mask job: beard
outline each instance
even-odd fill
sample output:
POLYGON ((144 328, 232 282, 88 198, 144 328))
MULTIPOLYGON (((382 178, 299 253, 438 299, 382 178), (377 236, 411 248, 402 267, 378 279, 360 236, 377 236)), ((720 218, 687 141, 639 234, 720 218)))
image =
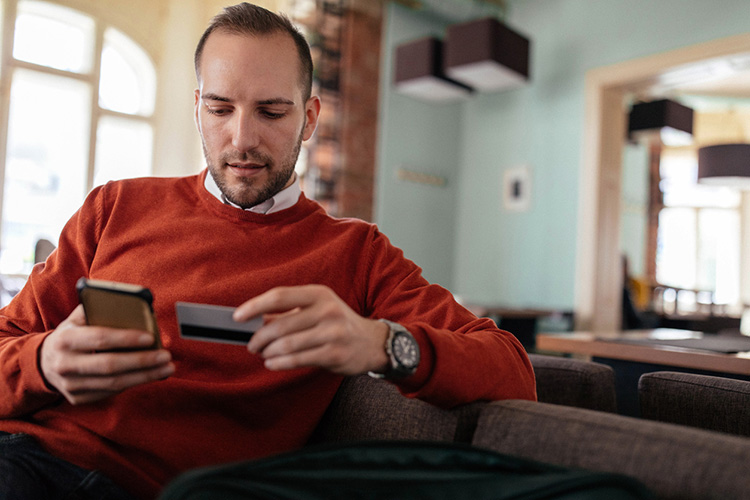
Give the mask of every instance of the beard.
POLYGON ((220 155, 217 161, 213 161, 207 150, 205 141, 202 141, 204 154, 209 172, 225 198, 230 202, 244 209, 253 207, 271 198, 284 189, 292 176, 299 154, 304 133, 301 132, 293 149, 277 164, 272 156, 256 151, 248 151, 244 153, 224 153, 220 155), (227 180, 226 164, 231 163, 251 162, 265 164, 267 176, 266 180, 251 178, 244 179, 240 178, 234 180, 239 184, 231 185, 227 180))

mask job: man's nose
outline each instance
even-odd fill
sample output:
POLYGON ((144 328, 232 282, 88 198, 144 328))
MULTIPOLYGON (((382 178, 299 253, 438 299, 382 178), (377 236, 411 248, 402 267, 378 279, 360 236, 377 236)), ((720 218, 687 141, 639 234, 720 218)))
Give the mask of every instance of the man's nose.
POLYGON ((235 114, 235 120, 233 127, 232 145, 239 151, 243 152, 251 150, 258 146, 260 134, 258 124, 250 113, 239 112, 235 114))

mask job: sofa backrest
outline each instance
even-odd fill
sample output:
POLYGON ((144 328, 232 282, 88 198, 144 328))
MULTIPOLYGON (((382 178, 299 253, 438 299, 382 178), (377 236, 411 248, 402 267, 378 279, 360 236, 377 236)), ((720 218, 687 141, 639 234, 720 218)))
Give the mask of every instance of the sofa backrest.
POLYGON ((720 377, 686 373, 662 371, 647 373, 641 376, 639 383, 639 397, 642 417, 653 420, 662 421, 745 436, 750 436, 750 382, 720 377))
POLYGON ((578 408, 515 400, 489 403, 482 409, 472 443, 478 446, 509 454, 558 465, 625 474, 641 481, 661 499, 674 499, 693 500, 750 498, 750 475, 747 471, 750 460, 750 439, 676 425, 650 421, 578 408))

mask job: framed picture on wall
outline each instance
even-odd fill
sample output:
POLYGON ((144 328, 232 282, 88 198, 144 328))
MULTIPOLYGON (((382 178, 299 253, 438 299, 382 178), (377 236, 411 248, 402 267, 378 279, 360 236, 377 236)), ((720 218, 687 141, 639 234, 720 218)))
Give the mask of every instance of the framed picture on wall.
POLYGON ((530 166, 525 165, 506 169, 503 174, 503 205, 504 209, 509 211, 524 212, 530 210, 531 200, 532 178, 530 166))

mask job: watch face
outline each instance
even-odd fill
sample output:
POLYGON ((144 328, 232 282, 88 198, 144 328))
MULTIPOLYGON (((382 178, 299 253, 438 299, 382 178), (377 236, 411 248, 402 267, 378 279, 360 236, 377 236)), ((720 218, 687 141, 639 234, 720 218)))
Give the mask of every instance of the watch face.
POLYGON ((412 368, 417 366, 419 362, 419 354, 418 345, 415 339, 409 335, 399 332, 394 337, 392 345, 392 351, 395 358, 406 368, 412 368))

